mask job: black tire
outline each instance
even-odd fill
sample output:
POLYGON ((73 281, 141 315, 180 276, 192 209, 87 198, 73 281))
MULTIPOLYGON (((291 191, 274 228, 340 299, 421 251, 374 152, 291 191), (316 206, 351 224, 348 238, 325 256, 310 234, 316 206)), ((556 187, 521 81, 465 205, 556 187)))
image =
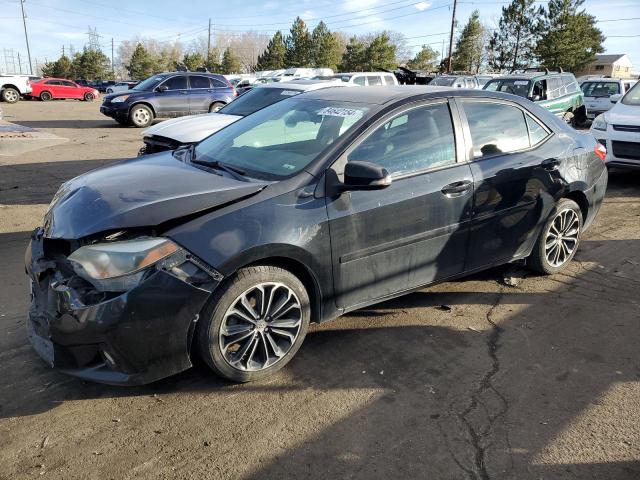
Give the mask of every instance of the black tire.
POLYGON ((2 90, 2 100, 7 103, 13 104, 18 102, 20 98, 20 94, 18 90, 14 88, 10 87, 7 87, 2 90))
MULTIPOLYGON (((572 200, 564 198, 558 202, 541 231, 531 254, 527 260, 527 265, 533 270, 539 273, 549 275, 557 273, 564 269, 571 261, 578 249, 582 230, 583 221, 581 208, 572 200), (575 215, 577 219, 577 230, 575 244, 570 253, 563 258, 561 264, 554 264, 547 258, 554 246, 548 242, 556 235, 551 231, 552 227, 556 228, 559 217, 568 210, 571 210, 575 215)), ((556 248, 561 248, 557 245, 556 248)))
MULTIPOLYGON (((197 342, 200 355, 210 368, 222 377, 235 382, 247 382, 270 376, 286 365, 294 356, 303 342, 307 332, 311 314, 309 296, 302 282, 289 271, 273 266, 252 266, 240 270, 232 277, 226 280, 215 292, 204 311, 197 328, 197 342), (296 295, 299 308, 292 309, 300 318, 297 335, 292 342, 287 342, 285 353, 273 363, 258 370, 252 370, 236 368, 226 359, 221 346, 221 330, 228 310, 238 302, 240 297, 258 286, 266 283, 274 283, 281 284, 296 295)), ((268 327, 260 332, 257 327, 245 322, 252 332, 247 342, 255 342, 254 352, 261 346, 260 337, 265 344, 269 334, 274 339, 273 332, 269 333, 269 327, 274 323, 262 322, 268 327)), ((240 342, 230 342, 227 346, 232 353, 226 354, 233 357, 235 352, 241 352, 240 342), (233 349, 237 344, 238 348, 233 349)), ((244 359, 250 348, 238 358, 244 359)), ((270 322, 283 321, 278 316, 270 322)), ((258 354, 264 359, 263 350, 258 354)))
POLYGON ((91 102, 95 100, 95 98, 94 94, 90 92, 86 92, 83 97, 83 100, 89 102, 91 102))
POLYGON ((209 108, 209 112, 212 113, 216 112, 226 105, 222 102, 215 102, 211 104, 209 108))
POLYGON ((145 105, 141 104, 137 104, 131 107, 129 115, 129 120, 130 124, 138 128, 145 128, 149 126, 152 122, 154 117, 153 112, 150 108, 145 105))
POLYGON ((52 97, 51 93, 47 91, 43 91, 43 93, 42 91, 39 97, 41 101, 49 101, 53 98, 52 97))

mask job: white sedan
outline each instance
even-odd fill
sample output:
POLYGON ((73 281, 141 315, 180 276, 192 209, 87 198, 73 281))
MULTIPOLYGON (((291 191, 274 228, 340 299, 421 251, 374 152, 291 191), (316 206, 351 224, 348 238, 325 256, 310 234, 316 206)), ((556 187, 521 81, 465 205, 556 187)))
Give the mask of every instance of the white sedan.
POLYGON ((629 167, 640 167, 640 82, 634 85, 621 99, 621 95, 613 95, 609 98, 615 105, 608 111, 596 117, 592 123, 590 131, 599 142, 607 148, 606 163, 612 166, 629 167))
POLYGON ((280 82, 261 85, 240 96, 217 112, 212 113, 181 117, 161 122, 149 128, 143 132, 144 147, 140 150, 139 155, 177 149, 182 146, 194 144, 241 118, 267 106, 295 95, 308 91, 331 87, 344 87, 351 86, 340 81, 326 80, 320 81, 302 80, 293 82, 280 82))

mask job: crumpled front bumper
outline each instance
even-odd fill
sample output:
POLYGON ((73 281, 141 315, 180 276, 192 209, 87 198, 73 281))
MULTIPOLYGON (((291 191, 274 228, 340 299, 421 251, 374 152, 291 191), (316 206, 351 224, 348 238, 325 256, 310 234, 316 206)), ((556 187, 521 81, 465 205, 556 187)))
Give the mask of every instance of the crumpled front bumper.
POLYGON ((179 372, 191 367, 189 352, 194 329, 200 313, 211 292, 190 284, 163 270, 156 270, 133 289, 86 306, 80 293, 68 286, 68 282, 54 260, 47 256, 41 231, 35 231, 25 254, 26 269, 31 281, 31 302, 27 322, 27 332, 33 348, 49 365, 69 374, 88 380, 117 385, 138 385, 152 382, 179 372))

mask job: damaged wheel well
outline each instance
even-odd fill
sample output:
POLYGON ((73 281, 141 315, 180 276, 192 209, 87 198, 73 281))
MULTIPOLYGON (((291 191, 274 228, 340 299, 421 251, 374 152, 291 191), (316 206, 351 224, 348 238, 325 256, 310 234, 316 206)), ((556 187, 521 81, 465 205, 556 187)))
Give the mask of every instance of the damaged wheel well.
POLYGON ((580 208, 584 222, 586 221, 589 209, 589 206, 587 198, 584 193, 578 190, 573 191, 568 193, 563 197, 572 200, 577 203, 580 208))

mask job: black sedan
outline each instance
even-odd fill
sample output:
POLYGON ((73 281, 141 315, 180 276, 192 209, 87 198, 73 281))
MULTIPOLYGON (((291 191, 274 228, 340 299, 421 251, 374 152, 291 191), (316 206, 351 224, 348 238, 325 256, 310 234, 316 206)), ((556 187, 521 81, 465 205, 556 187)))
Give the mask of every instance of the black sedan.
POLYGON ((114 384, 147 383, 190 368, 192 352, 198 352, 216 373, 234 381, 248 381, 271 375, 290 361, 303 342, 310 322, 324 322, 344 313, 438 282, 523 258, 537 273, 552 274, 565 268, 575 254, 582 236, 599 210, 608 183, 604 148, 588 135, 574 131, 551 114, 523 98, 494 92, 413 86, 360 89, 326 89, 302 94, 272 105, 242 119, 193 146, 130 160, 91 172, 64 183, 52 201, 42 227, 33 232, 25 261, 33 289, 27 329, 34 348, 51 365, 80 378, 114 384))

